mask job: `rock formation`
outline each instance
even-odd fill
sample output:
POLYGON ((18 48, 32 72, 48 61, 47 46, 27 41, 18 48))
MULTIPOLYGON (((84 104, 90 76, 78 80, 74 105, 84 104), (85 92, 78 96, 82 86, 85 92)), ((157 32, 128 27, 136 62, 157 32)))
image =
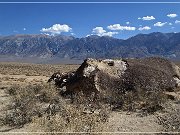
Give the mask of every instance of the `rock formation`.
POLYGON ((71 93, 82 91, 86 96, 92 93, 99 94, 105 97, 110 96, 114 93, 123 93, 127 91, 135 91, 141 89, 147 91, 166 91, 164 90, 172 91, 176 87, 180 85, 180 70, 178 66, 171 62, 165 59, 161 58, 153 57, 148 58, 138 59, 118 59, 114 60, 112 59, 98 60, 89 58, 84 61, 78 69, 74 72, 67 73, 65 74, 61 73, 57 73, 53 74, 49 80, 49 82, 53 80, 55 81, 55 85, 60 88, 66 88, 65 91, 66 94, 71 93))

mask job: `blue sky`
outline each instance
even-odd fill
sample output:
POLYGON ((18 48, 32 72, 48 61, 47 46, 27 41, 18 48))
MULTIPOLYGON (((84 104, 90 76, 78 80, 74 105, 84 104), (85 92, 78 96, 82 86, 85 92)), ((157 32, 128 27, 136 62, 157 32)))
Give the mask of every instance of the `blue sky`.
POLYGON ((67 35, 72 35, 76 37, 84 37, 88 35, 111 36, 118 38, 125 39, 140 33, 163 32, 180 32, 180 4, 61 4, 21 4, 4 4, 0 3, 0 35, 27 34, 38 34, 42 33, 52 35, 60 34, 67 35))

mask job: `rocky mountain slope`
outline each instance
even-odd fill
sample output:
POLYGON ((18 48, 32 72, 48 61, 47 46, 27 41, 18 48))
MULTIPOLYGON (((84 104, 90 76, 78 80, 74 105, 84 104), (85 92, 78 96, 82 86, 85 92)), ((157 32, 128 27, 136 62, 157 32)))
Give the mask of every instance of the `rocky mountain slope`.
POLYGON ((71 36, 57 35, 59 36, 37 35, 23 35, 1 36, 0 39, 0 55, 3 56, 32 57, 47 58, 55 57, 58 58, 79 59, 83 59, 88 57, 97 58, 102 58, 133 57, 141 57, 154 56, 158 56, 175 59, 180 59, 180 33, 164 33, 154 32, 156 33, 144 34, 139 34, 135 36, 125 40, 108 37, 91 36, 82 38, 76 38, 71 36))

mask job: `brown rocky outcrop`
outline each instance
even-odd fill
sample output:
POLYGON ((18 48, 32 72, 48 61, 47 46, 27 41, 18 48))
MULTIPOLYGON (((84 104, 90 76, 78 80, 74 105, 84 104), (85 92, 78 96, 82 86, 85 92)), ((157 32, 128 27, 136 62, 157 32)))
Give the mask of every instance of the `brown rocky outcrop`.
POLYGON ((114 60, 110 59, 100 60, 92 59, 90 58, 85 60, 78 69, 74 72, 67 73, 65 74, 61 73, 57 73, 53 74, 49 81, 54 80, 57 87, 62 88, 66 88, 65 93, 73 93, 81 91, 85 94, 88 95, 92 93, 99 94, 103 96, 109 96, 113 93, 123 93, 130 90, 135 91, 138 89, 141 89, 147 91, 166 91, 164 90, 172 91, 175 87, 179 86, 180 72, 179 67, 173 63, 165 59, 161 58, 153 57, 148 58, 138 59, 118 59, 114 60))

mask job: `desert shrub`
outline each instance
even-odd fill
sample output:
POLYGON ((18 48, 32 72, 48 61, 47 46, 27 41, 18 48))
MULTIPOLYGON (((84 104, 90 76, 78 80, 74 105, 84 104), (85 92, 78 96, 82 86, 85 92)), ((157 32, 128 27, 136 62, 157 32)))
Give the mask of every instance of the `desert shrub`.
POLYGON ((176 101, 175 104, 173 102, 173 107, 171 102, 166 105, 166 108, 164 113, 160 115, 161 114, 157 115, 157 116, 159 124, 163 126, 164 127, 164 131, 167 132, 180 132, 180 114, 179 116, 180 112, 180 102, 178 101, 176 101))
POLYGON ((11 105, 8 106, 8 110, 3 119, 3 124, 15 127, 21 127, 25 124, 28 123, 39 126, 45 131, 52 132, 58 132, 56 131, 62 132, 66 131, 66 132, 70 131, 75 132, 91 132, 96 130, 98 131, 102 129, 102 124, 106 122, 108 118, 108 108, 102 104, 98 104, 98 107, 95 105, 93 96, 88 98, 83 95, 79 94, 80 95, 75 95, 70 99, 65 99, 59 95, 59 90, 53 86, 55 85, 47 84, 41 84, 37 85, 30 85, 25 87, 16 85, 9 88, 8 92, 11 96, 11 105), (67 101, 71 100, 71 102, 67 101))
POLYGON ((46 118, 45 116, 37 119, 34 119, 33 123, 37 123, 35 124, 42 126, 45 131, 50 132, 99 132, 103 130, 103 124, 107 122, 108 114, 105 108, 100 110, 96 113, 89 113, 84 111, 84 105, 78 106, 72 104, 70 105, 66 105, 62 110, 57 112, 56 115, 54 115, 47 120, 47 116, 46 118))
POLYGON ((8 110, 9 110, 5 116, 4 120, 4 124, 7 124, 11 126, 21 126, 31 121, 31 118, 36 115, 40 116, 44 113, 43 111, 47 108, 43 108, 43 105, 46 106, 50 105, 56 99, 58 94, 57 93, 56 89, 52 86, 43 84, 44 85, 31 85, 23 87, 16 85, 13 86, 8 89, 7 91, 11 96, 11 100, 12 104, 8 106, 8 110))
POLYGON ((159 70, 166 73, 167 75, 172 77, 173 76, 177 74, 175 70, 175 64, 167 59, 159 57, 146 57, 148 58, 136 59, 127 59, 128 63, 130 66, 140 64, 140 65, 144 65, 149 66, 157 70, 159 70))
POLYGON ((8 94, 12 96, 18 94, 16 93, 19 88, 19 86, 18 85, 14 85, 10 87, 9 87, 6 92, 8 94))
POLYGON ((143 113, 148 114, 153 113, 159 110, 162 110, 163 108, 163 106, 162 106, 167 100, 167 96, 161 91, 147 91, 139 88, 135 91, 127 91, 124 93, 114 93, 114 95, 110 100, 112 101, 110 102, 113 106, 113 109, 116 110, 133 111, 140 111, 143 113))
POLYGON ((135 90, 139 88, 143 89, 147 91, 158 91, 169 90, 169 91, 175 88, 175 82, 176 81, 172 80, 172 76, 171 76, 165 72, 158 69, 156 69, 150 66, 141 64, 135 64, 131 66, 130 66, 123 75, 123 79, 124 79, 122 83, 123 83, 123 89, 128 90, 135 90))

